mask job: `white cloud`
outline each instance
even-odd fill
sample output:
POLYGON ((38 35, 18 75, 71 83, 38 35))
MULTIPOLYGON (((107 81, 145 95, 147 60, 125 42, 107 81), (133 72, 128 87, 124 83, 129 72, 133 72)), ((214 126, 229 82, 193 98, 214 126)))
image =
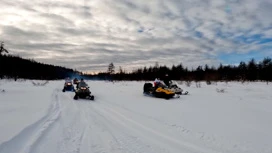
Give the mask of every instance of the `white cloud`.
POLYGON ((46 0, 42 1, 38 0, 28 1, 17 0, 9 1, 0 0, 1 5, 0 16, 1 20, 0 25, 0 32, 1 40, 5 42, 11 53, 18 54, 24 57, 36 59, 42 62, 64 66, 84 71, 105 70, 110 61, 128 70, 136 67, 153 65, 157 61, 162 65, 169 65, 178 64, 182 62, 184 66, 193 67, 200 65, 208 64, 215 65, 220 63, 220 59, 217 59, 217 55, 221 53, 238 52, 245 53, 254 50, 259 50, 269 45, 259 44, 259 40, 254 41, 254 35, 263 35, 259 39, 272 37, 271 31, 272 27, 272 18, 270 18, 272 3, 268 0, 191 0, 152 0, 148 1, 140 0, 135 1, 123 0, 82 0, 78 1, 70 0, 46 0), (244 39, 252 39, 251 43, 238 39, 244 39))

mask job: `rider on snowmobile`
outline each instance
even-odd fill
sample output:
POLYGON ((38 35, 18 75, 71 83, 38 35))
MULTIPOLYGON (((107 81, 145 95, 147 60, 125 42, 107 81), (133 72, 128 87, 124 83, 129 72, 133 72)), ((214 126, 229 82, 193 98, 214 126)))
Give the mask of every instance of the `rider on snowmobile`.
POLYGON ((160 78, 156 78, 154 82, 154 86, 156 90, 159 86, 160 87, 165 88, 166 86, 163 81, 160 80, 160 78))
POLYGON ((68 76, 65 80, 63 91, 64 93, 66 90, 73 91, 74 91, 74 86, 72 85, 72 81, 68 76))
POLYGON ((70 78, 68 76, 65 80, 65 83, 72 82, 70 78))
POLYGON ((75 100, 79 98, 83 98, 86 99, 86 98, 92 100, 94 100, 94 96, 90 94, 92 93, 90 92, 88 84, 82 79, 81 80, 77 85, 77 89, 76 89, 74 98, 75 100))
POLYGON ((154 82, 154 87, 157 88, 158 87, 160 83, 160 79, 158 78, 156 78, 154 82))
POLYGON ((87 84, 83 79, 82 77, 80 81, 77 85, 76 88, 79 88, 79 86, 89 86, 87 84))

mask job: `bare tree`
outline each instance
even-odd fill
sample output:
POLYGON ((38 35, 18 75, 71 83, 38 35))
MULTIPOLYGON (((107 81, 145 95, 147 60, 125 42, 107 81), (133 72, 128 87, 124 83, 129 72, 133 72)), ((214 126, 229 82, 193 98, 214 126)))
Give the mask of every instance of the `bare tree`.
POLYGON ((1 42, 0 52, 0 56, 3 52, 9 53, 4 47, 4 42, 1 42))
POLYGON ((157 62, 155 62, 155 68, 159 68, 159 63, 157 62))
POLYGON ((197 88, 201 88, 201 83, 198 81, 194 81, 196 82, 196 86, 197 88))
POLYGON ((119 73, 122 74, 124 73, 124 71, 120 65, 119 67, 119 73))

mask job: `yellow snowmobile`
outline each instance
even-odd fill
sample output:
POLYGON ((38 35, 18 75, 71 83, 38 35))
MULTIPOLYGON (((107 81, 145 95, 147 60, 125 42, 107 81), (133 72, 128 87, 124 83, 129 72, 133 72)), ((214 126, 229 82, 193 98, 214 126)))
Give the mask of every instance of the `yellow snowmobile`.
POLYGON ((146 95, 155 97, 168 99, 173 98, 174 98, 175 94, 176 93, 170 90, 171 89, 165 88, 163 85, 159 86, 161 85, 155 86, 153 87, 152 83, 145 83, 144 86, 144 92, 142 92, 146 95))

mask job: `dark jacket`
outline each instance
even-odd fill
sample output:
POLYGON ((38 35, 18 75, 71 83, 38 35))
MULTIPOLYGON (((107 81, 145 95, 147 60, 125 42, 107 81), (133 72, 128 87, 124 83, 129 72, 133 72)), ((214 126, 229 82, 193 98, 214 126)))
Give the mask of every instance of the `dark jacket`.
POLYGON ((171 78, 170 80, 169 76, 165 76, 163 79, 164 84, 169 87, 170 86, 171 78))

